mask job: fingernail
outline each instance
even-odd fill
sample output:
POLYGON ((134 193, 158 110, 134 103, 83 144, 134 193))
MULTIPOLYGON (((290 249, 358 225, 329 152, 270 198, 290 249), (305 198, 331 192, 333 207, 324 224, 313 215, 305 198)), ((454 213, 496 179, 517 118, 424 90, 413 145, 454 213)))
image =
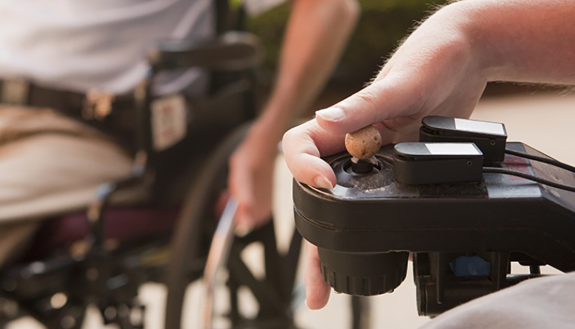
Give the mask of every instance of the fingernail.
POLYGON ((318 116, 324 120, 332 122, 337 122, 341 121, 345 119, 345 113, 342 108, 336 107, 330 107, 330 108, 319 110, 315 112, 317 117, 318 116))
POLYGON ((321 176, 319 176, 315 178, 314 182, 314 186, 316 187, 328 189, 330 190, 334 188, 334 187, 330 181, 325 177, 321 176))

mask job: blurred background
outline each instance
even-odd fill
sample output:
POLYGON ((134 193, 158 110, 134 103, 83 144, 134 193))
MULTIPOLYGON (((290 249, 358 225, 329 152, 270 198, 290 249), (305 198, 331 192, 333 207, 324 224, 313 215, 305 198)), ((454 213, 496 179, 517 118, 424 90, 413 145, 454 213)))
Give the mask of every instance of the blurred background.
MULTIPOLYGON (((362 10, 362 16, 343 57, 329 82, 309 114, 316 110, 330 105, 361 89, 374 75, 385 60, 417 22, 447 1, 401 0, 359 0, 362 10)), ((489 121, 498 121, 506 123, 510 140, 520 140, 562 161, 575 163, 575 153, 565 149, 564 141, 575 138, 570 122, 575 118, 575 113, 572 109, 575 102, 575 96, 559 92, 556 88, 504 83, 494 83, 489 85, 474 118, 489 121)), ((410 268, 407 279, 395 293, 372 298, 373 328, 415 328, 430 320, 417 316, 415 291, 410 268)), ((266 48, 267 56, 261 78, 265 88, 269 88, 272 83, 280 51, 281 40, 289 11, 288 2, 248 21, 247 28, 259 36, 266 48)), ((298 316, 303 328, 346 328, 350 317, 348 296, 334 295, 326 309, 319 311, 308 311, 303 303, 298 307, 301 311, 298 316)), ((280 157, 277 163, 277 184, 275 194, 275 209, 279 232, 289 232, 293 224, 291 196, 291 176, 280 157)), ((148 328, 161 329, 165 292, 161 285, 149 284, 142 289, 142 300, 147 306, 148 328)), ((28 318, 11 324, 9 328, 41 328, 38 324, 28 318)), ((85 328, 102 328, 101 321, 95 311, 86 320, 85 328)), ((244 257, 255 259, 261 255, 259 250, 250 250, 244 257)), ((190 301, 190 317, 202 301, 190 301)))
MULTIPOLYGON (((420 21, 431 13, 434 9, 446 3, 446 1, 400 0, 383 1, 379 0, 358 0, 361 7, 361 16, 355 30, 350 39, 346 50, 326 89, 326 92, 340 91, 347 92, 359 89, 372 78, 377 70, 388 56, 412 28, 416 22, 420 21)), ((281 40, 289 12, 289 2, 248 20, 247 28, 260 37, 267 51, 264 69, 267 74, 268 81, 272 81, 271 73, 275 71, 280 53, 281 40)))
MULTIPOLYGON (((310 112, 328 106, 357 91, 372 79, 393 51, 418 23, 449 1, 438 0, 434 1, 418 0, 358 0, 361 7, 361 17, 351 38, 341 60, 315 106, 310 112)), ((261 38, 266 50, 266 58, 262 74, 264 86, 271 86, 278 61, 283 32, 286 25, 289 12, 289 2, 274 8, 256 17, 248 19, 247 28, 261 38)), ((532 94, 538 92, 552 92, 558 90, 550 86, 521 85, 509 83, 490 83, 484 93, 484 97, 501 96, 515 94, 532 94)))

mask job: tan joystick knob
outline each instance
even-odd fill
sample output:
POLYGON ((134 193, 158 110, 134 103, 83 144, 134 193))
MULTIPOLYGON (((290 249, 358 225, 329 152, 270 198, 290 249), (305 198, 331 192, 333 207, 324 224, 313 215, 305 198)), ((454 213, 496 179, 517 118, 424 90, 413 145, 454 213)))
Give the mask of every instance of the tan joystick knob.
POLYGON ((347 150, 355 159, 351 160, 357 163, 357 160, 364 160, 373 157, 381 147, 382 141, 381 135, 377 129, 371 125, 370 125, 353 132, 347 133, 345 137, 345 146, 347 150))

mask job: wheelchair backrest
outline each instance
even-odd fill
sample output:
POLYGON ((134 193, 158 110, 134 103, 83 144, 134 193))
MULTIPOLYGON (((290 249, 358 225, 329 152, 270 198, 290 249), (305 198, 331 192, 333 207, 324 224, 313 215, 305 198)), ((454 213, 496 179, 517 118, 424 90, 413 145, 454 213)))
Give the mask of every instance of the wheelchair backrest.
POLYGON ((174 199, 167 196, 169 187, 185 171, 191 171, 190 167, 198 165, 221 140, 236 127, 255 117, 259 103, 257 93, 257 69, 263 58, 262 48, 257 37, 246 32, 238 31, 242 26, 244 18, 243 9, 238 7, 231 8, 227 0, 216 0, 216 26, 217 34, 214 40, 203 42, 197 42, 190 40, 161 40, 148 53, 150 68, 149 73, 135 91, 137 111, 135 145, 139 159, 146 159, 146 166, 154 171, 156 176, 155 185, 156 197, 160 199, 174 199), (189 95, 184 88, 179 92, 159 97, 154 96, 153 85, 156 78, 166 72, 183 71, 200 68, 206 72, 210 81, 208 91, 202 95, 189 95))

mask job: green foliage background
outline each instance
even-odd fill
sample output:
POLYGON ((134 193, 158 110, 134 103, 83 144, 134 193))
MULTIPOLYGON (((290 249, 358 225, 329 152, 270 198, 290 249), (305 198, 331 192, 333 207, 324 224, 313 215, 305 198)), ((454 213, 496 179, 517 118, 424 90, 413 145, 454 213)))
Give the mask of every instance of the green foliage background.
MULTIPOLYGON (((342 59, 331 80, 330 85, 356 89, 361 87, 365 82, 369 81, 390 53, 396 48, 399 43, 412 29, 415 24, 423 19, 438 6, 446 3, 446 1, 410 0, 359 0, 362 11, 361 18, 350 40, 342 59)), ((267 72, 274 72, 279 57, 282 38, 289 13, 289 2, 258 17, 248 20, 248 29, 258 35, 262 40, 266 48, 267 56, 265 67, 267 72)))

